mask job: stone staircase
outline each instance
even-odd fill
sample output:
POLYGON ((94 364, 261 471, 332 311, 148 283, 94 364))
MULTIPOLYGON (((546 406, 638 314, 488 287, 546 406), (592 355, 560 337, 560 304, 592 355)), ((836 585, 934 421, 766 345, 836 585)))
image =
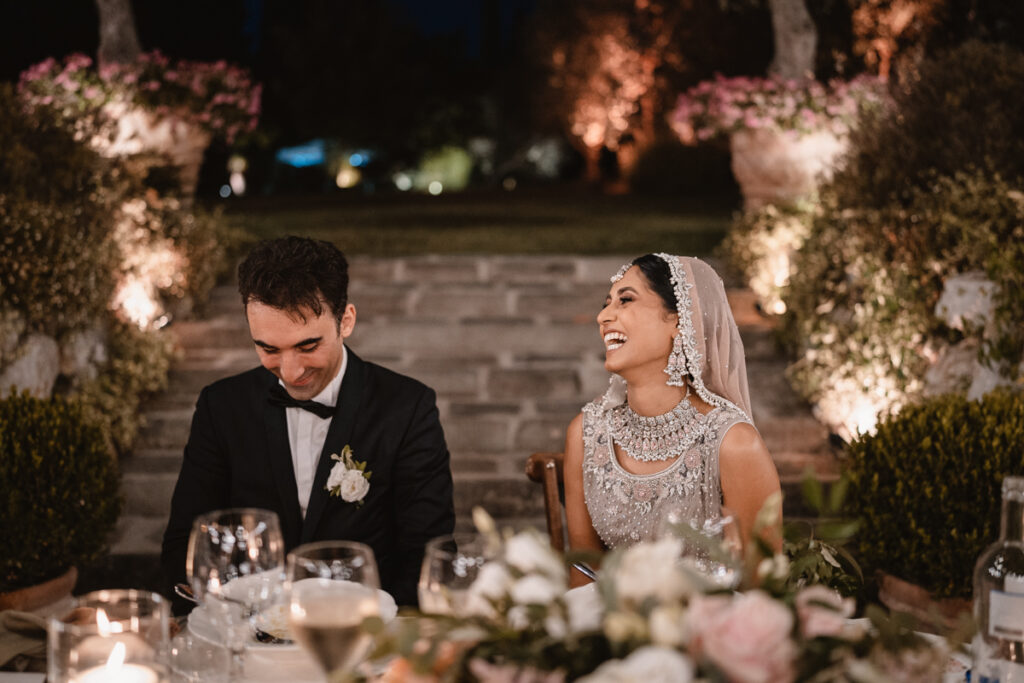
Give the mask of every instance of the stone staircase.
MULTIPOLYGON (((563 450, 564 428, 584 403, 605 391, 608 376, 603 367, 603 348, 593 321, 608 290, 608 279, 627 257, 529 256, 420 256, 383 259, 353 258, 349 299, 357 306, 358 321, 349 345, 362 356, 433 386, 452 459, 458 526, 468 527, 473 506, 482 505, 505 524, 543 526, 543 504, 539 486, 527 480, 523 472, 526 457, 535 450, 563 450)), ((214 291, 204 319, 173 324, 182 355, 172 368, 168 389, 145 406, 146 424, 133 453, 123 461, 125 507, 108 564, 139 577, 140 586, 153 585, 149 574, 155 564, 196 396, 202 387, 216 379, 253 367, 257 363, 235 288, 229 284, 214 291)), ((809 465, 827 479, 838 469, 825 432, 787 385, 782 373, 786 364, 773 345, 770 326, 755 310, 751 292, 733 288, 728 292, 745 344, 755 419, 790 491, 809 465)))

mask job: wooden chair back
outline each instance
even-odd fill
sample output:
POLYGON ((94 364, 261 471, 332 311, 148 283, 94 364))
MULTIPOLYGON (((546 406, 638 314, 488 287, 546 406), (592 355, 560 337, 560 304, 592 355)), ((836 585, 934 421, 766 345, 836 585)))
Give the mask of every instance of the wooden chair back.
POLYGON ((543 491, 547 528, 552 548, 560 552, 565 550, 565 531, 563 519, 564 494, 563 487, 563 453, 537 452, 530 455, 526 463, 525 471, 530 480, 543 484, 543 491))

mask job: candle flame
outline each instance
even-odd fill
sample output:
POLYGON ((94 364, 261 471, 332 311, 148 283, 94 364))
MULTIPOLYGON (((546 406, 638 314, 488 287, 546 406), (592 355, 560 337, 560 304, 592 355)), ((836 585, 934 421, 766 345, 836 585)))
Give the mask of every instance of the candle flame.
POLYGON ((107 672, 110 673, 119 670, 122 666, 126 657, 126 648, 123 642, 117 642, 114 647, 107 661, 106 666, 107 672))
POLYGON ((110 622, 103 609, 97 609, 96 616, 96 620, 99 634, 103 636, 107 636, 111 633, 110 622))

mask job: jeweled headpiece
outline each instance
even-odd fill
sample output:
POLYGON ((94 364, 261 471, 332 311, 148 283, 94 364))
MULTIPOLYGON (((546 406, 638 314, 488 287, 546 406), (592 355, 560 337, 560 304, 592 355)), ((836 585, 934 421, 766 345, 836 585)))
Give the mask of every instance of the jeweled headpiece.
MULTIPOLYGON (((668 266, 676 302, 677 330, 665 372, 669 375, 667 385, 684 386, 684 374, 697 395, 711 405, 736 408, 750 418, 751 413, 742 343, 721 279, 710 266, 699 259, 656 253, 668 266)), ((604 404, 625 401, 625 381, 616 375, 605 397, 604 404)), ((624 265, 610 280, 617 283, 634 263, 624 265)))

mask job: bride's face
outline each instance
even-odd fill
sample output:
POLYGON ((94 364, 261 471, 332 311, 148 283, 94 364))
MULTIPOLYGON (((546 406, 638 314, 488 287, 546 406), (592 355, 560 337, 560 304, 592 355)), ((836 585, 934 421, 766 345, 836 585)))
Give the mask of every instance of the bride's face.
POLYGON ((664 301, 650 286, 645 276, 638 267, 633 266, 611 287, 603 308, 597 316, 597 320, 606 351, 605 369, 630 379, 634 376, 639 380, 643 373, 662 373, 672 348, 673 338, 676 332, 677 315, 667 309, 664 301))

